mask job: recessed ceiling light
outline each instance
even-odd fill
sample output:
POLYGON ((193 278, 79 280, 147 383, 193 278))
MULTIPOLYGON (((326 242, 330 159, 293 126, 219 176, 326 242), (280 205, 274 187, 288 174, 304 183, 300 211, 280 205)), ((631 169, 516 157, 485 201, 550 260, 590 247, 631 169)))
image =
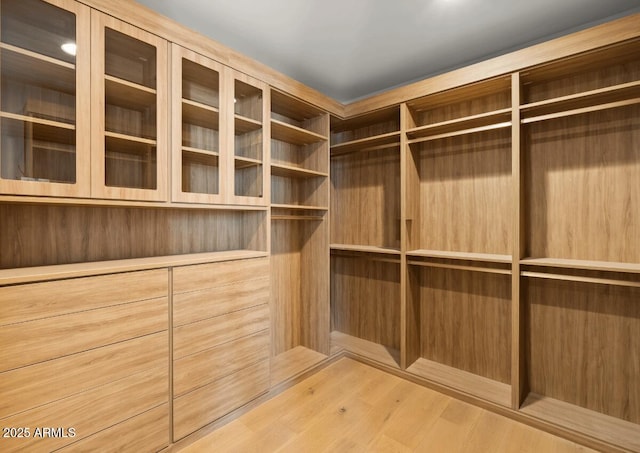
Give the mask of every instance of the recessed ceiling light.
POLYGON ((66 53, 73 56, 76 56, 76 52, 77 48, 76 44, 72 42, 68 42, 61 45, 61 49, 66 53))

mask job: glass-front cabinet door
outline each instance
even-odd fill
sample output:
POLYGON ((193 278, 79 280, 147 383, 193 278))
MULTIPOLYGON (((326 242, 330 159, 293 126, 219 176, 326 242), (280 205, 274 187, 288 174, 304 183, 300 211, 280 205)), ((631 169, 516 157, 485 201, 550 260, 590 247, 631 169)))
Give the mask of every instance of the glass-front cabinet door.
POLYGON ((221 104, 221 89, 224 85, 223 76, 223 66, 201 55, 172 43, 171 49, 172 71, 172 106, 171 110, 172 132, 172 200, 180 202, 207 203, 224 203, 224 196, 228 185, 229 173, 221 171, 230 157, 228 148, 220 145, 225 141, 220 137, 227 123, 229 107, 221 104))
POLYGON ((88 197, 90 193, 90 46, 90 11, 88 7, 71 0, 0 0, 0 193, 22 195, 88 197))
POLYGON ((233 151, 233 160, 230 164, 233 188, 230 203, 249 205, 265 205, 269 202, 268 169, 268 133, 270 104, 267 85, 240 72, 229 70, 231 74, 233 116, 230 126, 231 132, 229 140, 229 144, 233 151))
POLYGON ((92 151, 92 197, 133 200, 164 201, 168 199, 168 76, 168 43, 161 38, 96 11, 92 11, 92 151))

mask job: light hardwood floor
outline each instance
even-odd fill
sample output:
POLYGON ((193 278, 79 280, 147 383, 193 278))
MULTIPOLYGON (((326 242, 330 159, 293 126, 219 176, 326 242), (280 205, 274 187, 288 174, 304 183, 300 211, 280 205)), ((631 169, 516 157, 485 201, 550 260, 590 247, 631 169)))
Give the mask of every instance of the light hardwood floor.
POLYGON ((181 450, 181 453, 220 452, 399 452, 587 452, 592 450, 444 395, 350 359, 344 358, 333 364, 237 419, 181 450))

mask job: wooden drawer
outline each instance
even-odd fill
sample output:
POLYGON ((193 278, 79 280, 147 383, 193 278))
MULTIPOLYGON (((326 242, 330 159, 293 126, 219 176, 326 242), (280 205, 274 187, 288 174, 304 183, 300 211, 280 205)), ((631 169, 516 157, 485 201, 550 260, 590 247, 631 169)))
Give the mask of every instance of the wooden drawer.
POLYGON ((0 373, 0 419, 113 382, 131 375, 153 368, 168 367, 168 332, 162 332, 130 340, 68 356, 0 373))
POLYGON ((184 437, 189 434, 245 404, 268 390, 269 386, 269 361, 265 360, 184 395, 174 400, 174 441, 184 437))
POLYGON ((70 445, 58 451, 72 453, 93 453, 98 451, 102 453, 129 452, 133 453, 146 452, 156 452, 167 446, 170 442, 169 404, 164 404, 157 407, 70 445))
POLYGON ((174 326, 179 326, 216 316, 251 307, 268 303, 269 297, 270 279, 267 277, 252 280, 240 281, 217 287, 184 293, 175 294, 173 301, 174 326))
POLYGON ((174 360, 209 349, 226 342, 258 332, 269 328, 269 308, 267 304, 196 322, 173 329, 174 360))
POLYGON ((55 317, 40 319, 23 323, 0 326, 0 372, 84 351, 102 346, 161 331, 168 329, 168 309, 167 296, 123 305, 118 305, 55 317))
POLYGON ((2 425, 9 427, 56 427, 75 428, 76 436, 72 438, 37 438, 33 437, 22 439, 3 439, 3 452, 23 451, 38 452, 51 451, 82 439, 168 402, 168 368, 164 366, 127 377, 88 391, 26 411, 2 420, 2 425))
POLYGON ((173 268, 173 290, 174 294, 199 290, 221 286, 236 282, 269 277, 269 257, 241 260, 190 266, 179 267, 173 268))
POLYGON ((162 269, 64 280, 4 287, 0 287, 0 325, 22 322, 79 312, 148 299, 164 297, 168 296, 168 270, 162 269))
POLYGON ((177 397, 223 377, 238 371, 250 365, 269 358, 269 349, 270 333, 268 329, 258 333, 232 341, 204 351, 187 356, 174 362, 173 384, 174 388, 174 395, 177 397))

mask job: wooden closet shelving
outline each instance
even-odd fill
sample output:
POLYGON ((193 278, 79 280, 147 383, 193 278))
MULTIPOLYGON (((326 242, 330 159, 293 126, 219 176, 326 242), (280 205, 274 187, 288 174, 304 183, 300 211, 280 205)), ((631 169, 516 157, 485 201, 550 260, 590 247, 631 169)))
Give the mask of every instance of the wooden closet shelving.
POLYGON ((631 238, 638 235, 638 210, 633 208, 640 200, 636 182, 640 165, 637 143, 640 94, 640 42, 636 39, 523 71, 521 75, 521 103, 524 167, 525 244, 520 262, 525 328, 522 334, 527 346, 526 393, 521 410, 540 419, 584 433, 630 450, 638 450, 639 399, 634 387, 639 378, 633 364, 640 360, 637 347, 640 343, 637 300, 640 295, 640 250, 631 238), (576 388, 590 389, 577 393, 576 388))
POLYGON ((398 105, 354 118, 344 119, 332 118, 331 175, 331 329, 332 351, 345 350, 395 368, 400 366, 400 298, 401 251, 400 246, 400 113, 398 105))
POLYGON ((292 379, 326 359, 329 353, 329 332, 328 279, 317 273, 328 270, 328 209, 328 147, 329 119, 327 114, 318 108, 276 90, 271 90, 271 227, 273 334, 271 370, 271 381, 274 386, 292 379))
POLYGON ((406 211, 407 227, 406 248, 407 278, 406 282, 407 344, 405 354, 407 371, 441 385, 451 386, 463 392, 508 407, 511 396, 510 355, 512 254, 510 209, 512 204, 511 128, 512 124, 511 77, 503 76, 410 101, 403 105, 405 122, 407 167, 406 174, 406 211))
MULTIPOLYGON (((40 448, 162 450, 206 426, 217 424, 251 402, 286 387, 336 354, 348 353, 371 364, 600 449, 640 451, 640 242, 640 148, 640 14, 389 91, 345 106, 137 5, 116 6, 101 0, 0 0, 0 295, 1 379, 15 384, 0 415, 8 426, 34 426, 42 421, 77 427, 78 437, 48 439, 40 448), (60 44, 76 43, 76 56, 62 52, 60 44)), ((32 447, 33 438, 9 445, 8 452, 32 447)))

